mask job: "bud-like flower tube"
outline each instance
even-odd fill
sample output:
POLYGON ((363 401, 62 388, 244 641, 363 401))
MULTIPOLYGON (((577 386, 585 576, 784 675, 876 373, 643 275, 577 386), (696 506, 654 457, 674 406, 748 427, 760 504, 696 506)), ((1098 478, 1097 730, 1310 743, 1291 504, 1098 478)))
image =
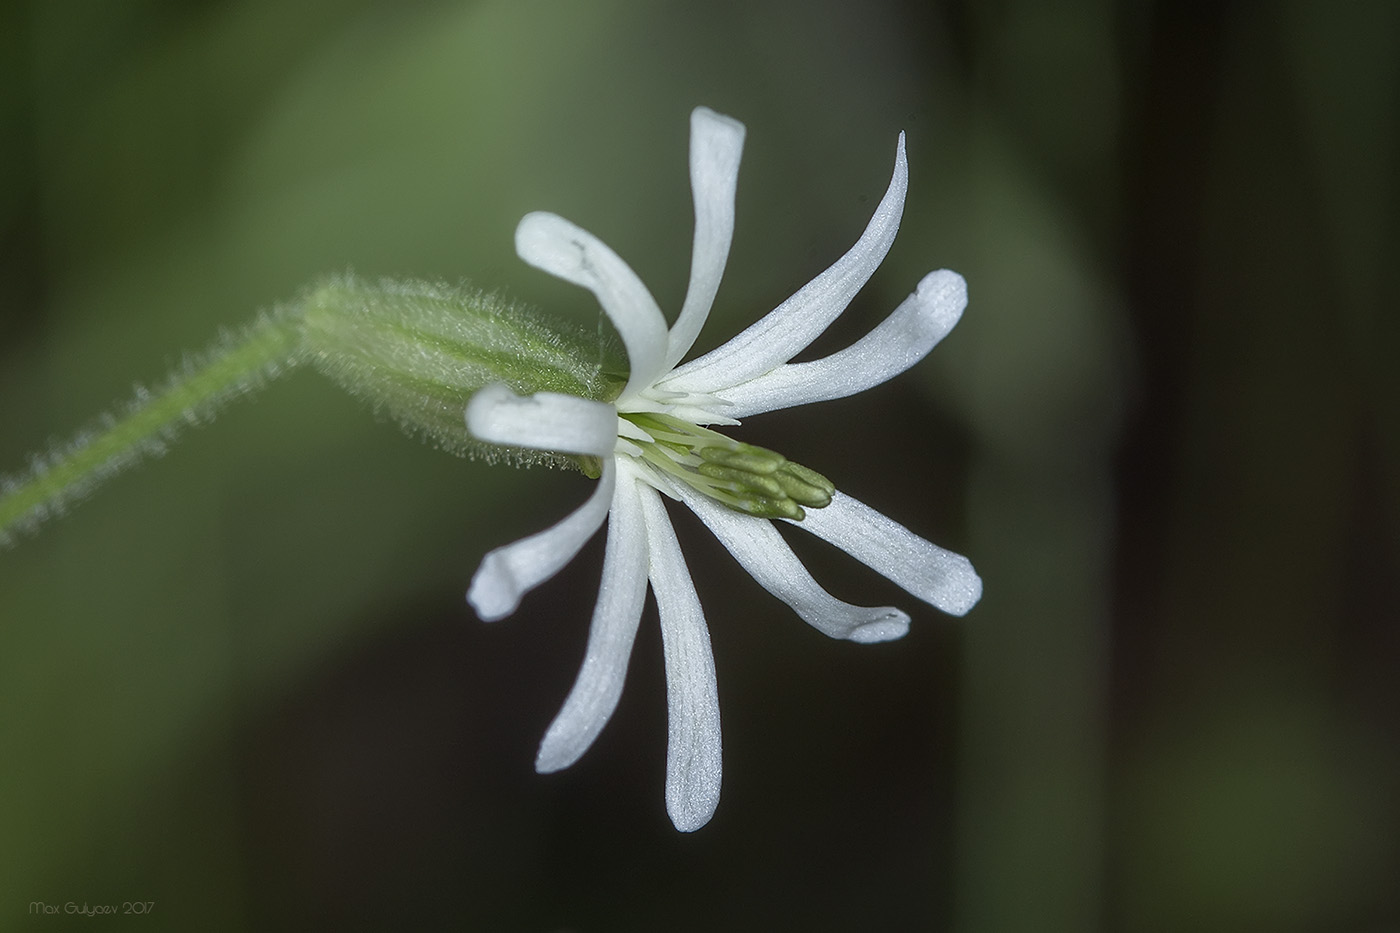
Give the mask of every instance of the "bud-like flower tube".
POLYGON ((626 380, 616 347, 581 329, 572 329, 495 294, 468 288, 416 282, 381 281, 372 284, 347 275, 326 280, 307 293, 303 300, 303 350, 316 368, 415 435, 453 453, 523 463, 571 464, 595 476, 597 471, 581 458, 560 453, 507 448, 484 443, 468 431, 461 415, 471 397, 488 384, 503 384, 520 393, 553 392, 602 401, 616 397, 626 380))

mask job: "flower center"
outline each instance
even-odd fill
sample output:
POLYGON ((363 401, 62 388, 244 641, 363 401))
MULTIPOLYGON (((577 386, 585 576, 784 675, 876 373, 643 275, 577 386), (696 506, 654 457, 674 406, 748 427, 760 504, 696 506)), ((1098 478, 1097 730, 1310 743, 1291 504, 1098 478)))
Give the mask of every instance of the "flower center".
POLYGON ((670 415, 648 412, 620 413, 620 417, 641 431, 624 435, 626 440, 636 445, 642 459, 698 491, 738 511, 764 518, 804 519, 803 507, 822 508, 829 504, 836 487, 825 477, 766 448, 735 441, 724 435, 670 415))

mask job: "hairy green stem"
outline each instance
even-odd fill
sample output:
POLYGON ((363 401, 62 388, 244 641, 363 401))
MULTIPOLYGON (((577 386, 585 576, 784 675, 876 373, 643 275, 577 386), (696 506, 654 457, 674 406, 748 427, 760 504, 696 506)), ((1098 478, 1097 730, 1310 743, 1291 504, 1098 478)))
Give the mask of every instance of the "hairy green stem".
POLYGON ((201 355, 190 357, 164 384, 153 390, 138 386, 131 401, 117 411, 104 416, 70 441, 32 459, 29 469, 18 476, 0 478, 0 547, 13 543, 18 533, 31 530, 89 493, 104 480, 147 457, 158 456, 184 428, 204 422, 224 403, 250 392, 302 360, 302 330, 300 309, 283 309, 261 316, 243 331, 227 336, 201 355))
POLYGON ((430 282, 383 280, 369 282, 344 273, 313 284, 297 298, 189 359, 156 390, 137 386, 133 399, 69 441, 31 459, 27 472, 0 479, 0 548, 63 511, 117 472, 163 452, 184 428, 208 421, 223 404, 262 386, 268 379, 304 362, 416 435, 453 454, 595 470, 596 464, 559 454, 494 447, 472 437, 462 415, 471 396, 487 384, 502 383, 519 393, 561 392, 602 401, 615 397, 626 380, 626 369, 606 337, 542 317, 491 292, 430 282))

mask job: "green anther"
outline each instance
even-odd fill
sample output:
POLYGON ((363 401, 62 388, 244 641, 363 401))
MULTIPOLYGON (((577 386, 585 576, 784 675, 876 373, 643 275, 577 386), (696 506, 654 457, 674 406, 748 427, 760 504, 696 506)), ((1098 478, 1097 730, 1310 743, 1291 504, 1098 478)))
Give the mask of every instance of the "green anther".
POLYGON ((788 462, 783 456, 767 449, 747 444, 739 444, 733 448, 714 446, 707 446, 698 451, 699 455, 707 461, 751 473, 760 474, 772 474, 788 462))
POLYGON ((727 481, 734 484, 737 488, 754 492, 773 499, 796 498, 787 493, 780 480, 771 476, 749 472, 711 462, 706 462, 698 465, 695 470, 702 475, 714 479, 727 481))
POLYGON ((830 504, 835 486, 821 474, 792 462, 775 451, 731 439, 719 433, 668 414, 649 412, 630 412, 621 415, 651 435, 652 441, 636 441, 648 463, 706 496, 737 511, 763 518, 784 518, 800 522, 805 516, 804 506, 818 509, 830 504))
POLYGON ((785 464, 784 471, 788 475, 820 489, 829 499, 836 491, 835 485, 823 475, 794 462, 789 461, 785 464))
POLYGON ((831 501, 831 492, 797 477, 785 468, 777 474, 775 478, 776 483, 781 489, 783 494, 801 504, 815 508, 826 507, 831 501))
POLYGON ((722 500, 732 507, 757 517, 772 519, 783 518, 799 521, 806 516, 802 508, 790 499, 772 499, 765 497, 753 497, 751 498, 737 498, 731 501, 722 500))

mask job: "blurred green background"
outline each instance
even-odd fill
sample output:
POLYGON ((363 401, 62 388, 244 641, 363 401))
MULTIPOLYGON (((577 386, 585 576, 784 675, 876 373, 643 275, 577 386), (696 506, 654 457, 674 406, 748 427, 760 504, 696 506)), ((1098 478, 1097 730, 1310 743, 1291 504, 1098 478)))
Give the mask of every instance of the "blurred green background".
POLYGON ((964 621, 943 617, 817 541, 793 542, 837 596, 910 608, 916 626, 903 642, 872 647, 826 641, 761 591, 688 514, 675 520, 711 624, 725 725, 725 793, 713 823, 687 837, 663 814, 664 691, 654 610, 648 609, 620 709, 594 748, 567 773, 535 776, 533 750, 576 675, 602 559, 599 541, 504 623, 480 624, 461 596, 483 552, 553 522, 588 493, 578 475, 493 468, 435 453, 375 419, 312 371, 291 374, 0 558, 0 929, 960 930, 1400 930, 1400 378, 1395 367, 1400 258, 1400 6, 1392 2, 1231 4, 1064 2, 378 2, 374 0, 34 0, 0 5, 0 473, 73 430, 230 328, 328 271, 471 280, 592 326, 595 303, 515 259, 511 232, 527 210, 551 209, 594 231, 630 262, 673 315, 689 274, 688 110, 702 102, 748 124, 732 261, 700 350, 716 345, 786 297, 853 243, 887 183, 897 132, 907 130, 912 179, 902 232, 887 262, 818 349, 837 348, 877 323, 931 268, 953 267, 969 279, 971 307, 948 341, 907 376, 856 398, 754 419, 739 433, 827 473, 843 488, 977 564, 987 596, 964 621), (150 916, 33 916, 29 904, 155 902, 150 916))

